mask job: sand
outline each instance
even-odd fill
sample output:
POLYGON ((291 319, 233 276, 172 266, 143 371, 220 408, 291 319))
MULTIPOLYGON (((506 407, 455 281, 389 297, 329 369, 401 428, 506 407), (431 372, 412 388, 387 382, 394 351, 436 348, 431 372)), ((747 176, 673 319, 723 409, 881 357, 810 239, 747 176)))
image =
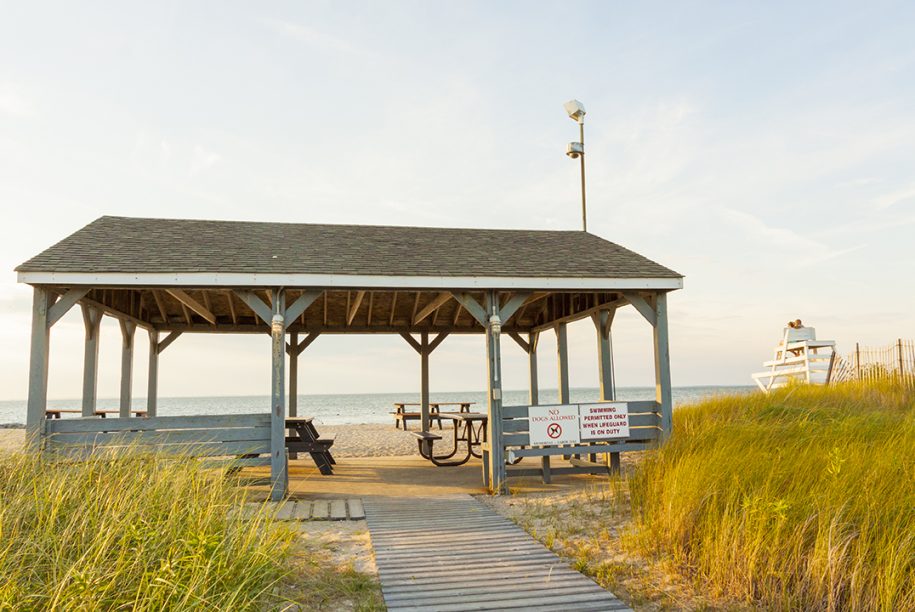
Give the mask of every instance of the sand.
MULTIPOLYGON (((391 425, 377 424, 360 424, 356 425, 318 425, 317 429, 321 435, 337 434, 332 451, 335 457, 371 457, 412 455, 417 453, 417 442, 415 437, 391 425)), ((24 440, 24 429, 0 429, 0 451, 14 451, 22 448, 24 440)), ((446 426, 443 434, 446 440, 450 441, 451 429, 446 426)), ((434 425, 434 431, 439 431, 434 425)), ((412 425, 416 430, 416 424, 412 425)))

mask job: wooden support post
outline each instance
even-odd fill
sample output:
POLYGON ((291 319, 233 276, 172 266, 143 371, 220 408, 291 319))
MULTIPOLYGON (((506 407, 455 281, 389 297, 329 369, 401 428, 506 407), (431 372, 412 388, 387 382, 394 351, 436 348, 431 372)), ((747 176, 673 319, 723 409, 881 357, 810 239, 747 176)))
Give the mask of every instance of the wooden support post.
POLYGON ((122 334, 121 384, 120 385, 120 403, 119 416, 123 418, 131 417, 132 375, 134 339, 136 324, 131 320, 120 319, 119 322, 122 334))
POLYGON ((47 405, 48 370, 50 329, 48 323, 48 314, 52 301, 51 295, 46 288, 36 285, 33 289, 33 303, 31 337, 29 381, 26 427, 27 440, 29 448, 36 451, 40 450, 40 436, 43 429, 47 405))
MULTIPOLYGON (((297 417, 298 375, 298 358, 299 354, 298 345, 298 333, 291 331, 289 343, 290 347, 287 351, 289 358, 289 382, 288 413, 289 417, 297 417)), ((297 459, 299 455, 295 452, 289 452, 289 459, 297 459)))
POLYGON ((487 401, 488 405, 487 438, 489 450, 484 459, 484 482, 488 471, 489 491, 496 495, 508 492, 505 463, 505 456, 502 433, 502 400, 501 355, 500 347, 501 325, 498 296, 493 290, 487 293, 485 310, 489 317, 486 323, 486 337, 488 376, 488 388, 487 401))
POLYGON ((528 340, 529 374, 530 389, 529 394, 529 401, 530 405, 539 405, 539 399, 538 369, 537 356, 537 347, 539 340, 539 332, 529 332, 528 340))
POLYGON ((289 341, 290 349, 287 351, 289 356, 289 386, 288 409, 288 414, 291 418, 297 416, 297 398, 298 376, 298 332, 291 332, 289 341))
POLYGON ((556 325, 555 329, 557 340, 558 380, 558 402, 561 404, 568 404, 570 400, 569 383, 568 358, 567 335, 567 325, 564 321, 556 325))
MULTIPOLYGON (((529 373, 530 388, 529 393, 529 403, 533 406, 539 404, 539 387, 538 374, 537 349, 539 342, 539 332, 533 330, 529 335, 528 341, 529 373)), ((541 457, 542 481, 547 484, 551 483, 550 458, 547 454, 541 457)))
POLYGON ((103 312, 91 306, 82 305, 82 312, 85 330, 85 345, 81 416, 86 417, 94 416, 97 408, 97 391, 98 371, 99 339, 100 325, 103 312))
POLYGON ((285 344, 285 291, 277 288, 273 293, 273 313, 271 323, 272 355, 271 399, 271 500, 278 501, 285 498, 288 488, 287 458, 285 440, 285 344))
POLYGON ((430 408, 429 403, 430 399, 429 376, 429 356, 431 351, 429 349, 429 336, 428 332, 421 332, 421 343, 422 350, 420 351, 421 361, 421 404, 420 408, 421 424, 422 431, 428 431, 431 429, 430 408))
POLYGON ((593 320, 596 328, 598 344, 599 364, 600 401, 611 401, 615 399, 615 383, 613 375, 613 359, 610 335, 611 327, 615 311, 603 310, 593 316, 593 320))
POLYGON ((148 418, 152 418, 157 416, 158 369, 159 347, 159 331, 152 329, 148 331, 149 346, 148 377, 147 396, 147 405, 146 409, 148 418))
POLYGON ((653 308, 655 316, 655 321, 653 337, 654 341, 655 372, 656 388, 656 400, 661 406, 661 441, 667 440, 672 431, 672 401, 669 348, 667 308, 666 293, 657 293, 654 298, 653 308))
MULTIPOLYGON (((613 366, 613 359, 611 339, 611 328, 615 312, 615 310, 602 310, 592 316, 597 334, 599 361, 599 369, 600 397, 601 401, 615 401, 615 384, 613 366)), ((620 453, 609 453, 607 459, 608 465, 612 473, 619 473, 620 453)), ((597 457, 591 456, 591 462, 595 461, 597 457)))

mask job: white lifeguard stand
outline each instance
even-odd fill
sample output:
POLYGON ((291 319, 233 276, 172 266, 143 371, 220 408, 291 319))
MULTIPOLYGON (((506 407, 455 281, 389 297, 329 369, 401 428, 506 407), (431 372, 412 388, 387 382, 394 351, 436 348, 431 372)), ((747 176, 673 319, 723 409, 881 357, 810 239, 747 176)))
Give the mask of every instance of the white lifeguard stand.
POLYGON ((815 384, 828 384, 835 357, 835 341, 827 340, 817 340, 815 328, 809 327, 792 328, 786 326, 781 342, 775 347, 773 359, 762 364, 768 371, 751 374, 752 378, 764 392, 784 386, 791 380, 815 384))

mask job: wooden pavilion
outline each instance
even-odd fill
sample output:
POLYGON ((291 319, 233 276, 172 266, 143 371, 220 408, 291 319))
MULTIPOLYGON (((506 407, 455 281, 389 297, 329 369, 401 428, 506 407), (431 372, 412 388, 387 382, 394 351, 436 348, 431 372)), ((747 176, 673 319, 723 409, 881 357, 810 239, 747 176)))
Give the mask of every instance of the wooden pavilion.
POLYGON ((648 448, 671 433, 671 407, 666 293, 682 287, 682 276, 632 251, 585 232, 360 226, 102 217, 17 267, 18 277, 34 289, 27 429, 33 449, 89 453, 141 443, 217 457, 247 455, 242 464, 270 464, 274 499, 285 495, 287 486, 285 358, 289 360, 288 414, 296 415, 297 357, 319 334, 400 334, 420 354, 422 430, 429 430, 429 356, 449 334, 486 334, 488 442, 484 447, 484 481, 494 493, 507 491, 506 454, 543 457, 543 470, 548 473, 550 455, 607 453, 608 461, 618 462, 618 452, 648 448), (532 448, 522 417, 527 407, 502 407, 500 340, 506 334, 530 355, 530 405, 538 404, 537 350, 539 333, 550 330, 558 334, 559 404, 569 404, 566 324, 591 317, 598 335, 601 400, 615 400, 610 334, 615 309, 632 305, 654 327, 656 401, 630 403, 632 431, 627 439, 592 443, 572 448, 532 448), (251 333, 271 335, 272 387, 270 406, 256 415, 157 416, 158 356, 183 333, 251 333), (46 419, 50 329, 57 320, 79 303, 86 329, 84 379, 81 418, 46 419), (119 419, 95 418, 99 323, 105 314, 118 319, 123 336, 119 419), (150 341, 146 419, 130 417, 134 334, 138 327, 147 331, 150 341))

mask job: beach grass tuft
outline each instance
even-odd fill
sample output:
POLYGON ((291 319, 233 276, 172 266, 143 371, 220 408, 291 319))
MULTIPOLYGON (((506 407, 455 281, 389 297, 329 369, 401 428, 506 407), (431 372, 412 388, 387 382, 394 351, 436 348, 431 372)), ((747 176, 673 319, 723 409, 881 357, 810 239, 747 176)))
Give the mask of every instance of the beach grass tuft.
POLYGON ((245 492, 219 471, 202 469, 195 460, 142 456, 74 462, 54 462, 19 453, 0 456, 0 609, 122 609, 145 610, 176 609, 263 609, 280 607, 276 588, 287 572, 287 555, 295 534, 272 520, 266 511, 242 517, 245 492))
POLYGON ((636 527, 627 538, 626 547, 668 560, 711 595, 771 609, 840 610, 915 610, 915 390, 890 382, 867 385, 854 383, 826 386, 794 386, 771 393, 714 398, 674 411, 674 435, 658 452, 647 455, 629 481, 636 527))

